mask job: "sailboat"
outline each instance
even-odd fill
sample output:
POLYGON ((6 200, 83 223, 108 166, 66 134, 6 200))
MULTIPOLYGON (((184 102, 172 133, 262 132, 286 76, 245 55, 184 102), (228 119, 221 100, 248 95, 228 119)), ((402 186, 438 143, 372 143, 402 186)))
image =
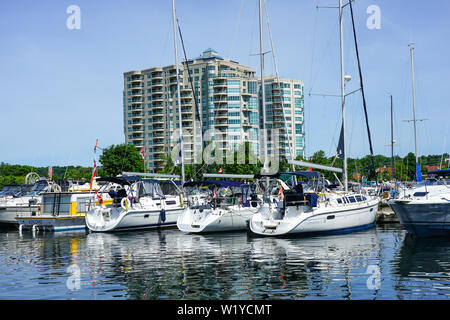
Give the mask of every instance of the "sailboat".
MULTIPOLYGON (((171 182, 178 194, 166 194, 162 191, 160 179, 171 179, 180 177, 173 175, 142 173, 132 173, 126 172, 122 175, 129 176, 139 176, 150 177, 153 179, 138 179, 131 181, 125 177, 107 178, 103 178, 109 181, 121 185, 120 190, 113 197, 113 204, 108 206, 103 205, 97 206, 86 213, 86 225, 92 231, 101 232, 175 227, 179 215, 185 210, 183 198, 181 192, 173 180, 171 182)), ((181 186, 185 181, 182 122, 181 111, 181 105, 180 86, 177 43, 176 20, 175 1, 172 0, 172 15, 174 39, 175 63, 177 79, 177 93, 179 120, 180 139, 181 141, 179 154, 181 163, 181 186)))
POLYGON ((263 179, 272 178, 272 183, 266 190, 264 196, 265 204, 258 213, 252 216, 249 226, 252 232, 260 235, 271 236, 278 236, 292 234, 300 234, 349 232, 374 227, 379 203, 379 197, 359 193, 349 192, 348 188, 345 126, 345 83, 347 79, 344 72, 343 39, 343 7, 342 0, 339 0, 340 46, 341 70, 342 129, 341 134, 342 142, 338 147, 342 152, 344 166, 343 170, 301 161, 290 160, 290 164, 343 173, 344 181, 344 191, 333 192, 323 187, 306 190, 299 183, 294 189, 284 185, 280 177, 285 174, 320 181, 320 174, 314 171, 294 172, 264 173, 259 176, 263 179), (274 199, 273 189, 279 194, 278 199, 274 199))
POLYGON ((220 180, 206 180, 204 181, 191 181, 184 184, 184 190, 187 195, 186 200, 187 204, 186 208, 177 220, 177 226, 179 230, 188 233, 199 233, 244 230, 248 229, 248 223, 250 219, 259 209, 260 200, 252 188, 249 184, 234 181, 220 180))
POLYGON ((414 75, 414 47, 410 46, 412 81, 413 109, 413 115, 415 143, 415 153, 416 157, 415 178, 416 183, 412 188, 399 190, 395 199, 391 199, 388 203, 391 208, 395 213, 403 227, 409 232, 421 237, 436 236, 450 236, 450 187, 444 178, 450 175, 450 170, 439 170, 427 173, 437 177, 423 181, 418 161, 416 121, 422 121, 416 119, 414 75))

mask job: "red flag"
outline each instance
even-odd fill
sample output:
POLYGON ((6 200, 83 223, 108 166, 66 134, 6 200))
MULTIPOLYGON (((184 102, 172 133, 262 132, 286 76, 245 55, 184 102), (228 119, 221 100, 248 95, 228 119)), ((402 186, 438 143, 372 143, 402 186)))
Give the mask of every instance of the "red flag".
POLYGON ((104 203, 103 202, 103 199, 101 195, 99 193, 98 195, 98 190, 95 191, 95 192, 100 204, 104 203))
POLYGON ((217 190, 216 189, 214 190, 213 199, 217 199, 217 190))
POLYGON ((283 192, 283 188, 281 185, 280 187, 278 200, 281 201, 282 200, 283 192))
POLYGON ((218 172, 219 173, 223 173, 223 167, 221 167, 218 172))
POLYGON ((94 159, 94 165, 92 174, 90 184, 90 189, 92 189, 92 188, 94 177, 96 177, 97 170, 96 166, 96 162, 94 159))
POLYGON ((49 167, 48 171, 49 179, 52 180, 53 167, 49 167))
POLYGON ((98 139, 96 139, 96 143, 94 149, 94 154, 96 152, 98 145, 98 139))
POLYGON ((142 161, 145 162, 145 150, 143 147, 140 153, 142 157, 142 161))
POLYGON ((312 168, 309 168, 308 171, 311 172, 313 171, 312 168))

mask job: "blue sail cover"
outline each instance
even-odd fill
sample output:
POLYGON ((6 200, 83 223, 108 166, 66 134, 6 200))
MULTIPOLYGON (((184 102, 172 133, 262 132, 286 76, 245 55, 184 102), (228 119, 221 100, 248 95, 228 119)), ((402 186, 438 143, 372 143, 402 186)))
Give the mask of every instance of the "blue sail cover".
POLYGON ((223 187, 248 187, 248 185, 244 183, 240 182, 224 180, 206 180, 204 181, 189 181, 185 182, 184 186, 189 186, 205 184, 215 185, 223 187))
POLYGON ((422 182, 422 176, 421 172, 420 165, 417 161, 416 163, 415 172, 415 181, 418 182, 422 182))
POLYGON ((442 170, 437 170, 428 172, 428 174, 435 174, 445 176, 450 176, 450 169, 440 169, 442 170))

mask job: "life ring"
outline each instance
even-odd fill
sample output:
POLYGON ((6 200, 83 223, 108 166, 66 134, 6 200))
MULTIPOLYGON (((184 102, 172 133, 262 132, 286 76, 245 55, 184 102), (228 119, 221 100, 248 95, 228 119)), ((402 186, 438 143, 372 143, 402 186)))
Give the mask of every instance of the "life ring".
POLYGON ((130 210, 129 209, 129 201, 127 197, 126 197, 122 198, 122 199, 120 203, 122 208, 126 211, 130 210))

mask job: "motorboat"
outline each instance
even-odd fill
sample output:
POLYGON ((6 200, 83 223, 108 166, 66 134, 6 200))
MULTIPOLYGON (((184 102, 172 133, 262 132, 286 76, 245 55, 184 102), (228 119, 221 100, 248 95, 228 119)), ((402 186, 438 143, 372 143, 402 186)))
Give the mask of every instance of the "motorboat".
POLYGON ((92 207, 99 204, 109 205, 113 201, 109 194, 109 190, 113 190, 118 186, 112 183, 107 183, 95 189, 85 189, 85 186, 73 184, 64 192, 47 192, 42 194, 42 199, 39 210, 30 212, 19 212, 15 218, 19 226, 19 231, 26 229, 30 229, 35 232, 41 230, 57 232, 62 231, 86 230, 85 216, 86 212, 92 207))
POLYGON ((166 195, 162 192, 160 180, 152 179, 142 179, 138 177, 132 177, 124 176, 122 177, 111 177, 98 179, 98 181, 108 181, 120 185, 119 190, 111 190, 109 193, 113 201, 111 204, 99 204, 92 207, 86 214, 86 224, 89 230, 96 232, 103 232, 129 230, 176 227, 177 219, 184 209, 183 198, 181 194, 181 189, 179 195, 166 195))
POLYGON ((177 226, 179 230, 188 233, 197 233, 246 230, 250 219, 259 209, 261 202, 255 192, 256 186, 234 181, 220 180, 209 180, 205 181, 185 182, 184 189, 186 193, 186 208, 177 220, 177 226))
POLYGON ((304 178, 320 180, 319 172, 307 171, 305 172, 285 172, 262 175, 271 178, 271 182, 264 195, 264 203, 261 209, 250 219, 250 228, 252 232, 259 235, 278 236, 296 234, 341 233, 366 229, 375 226, 377 212, 379 201, 378 197, 355 192, 335 191, 324 188, 305 189, 301 183, 291 187, 278 178, 282 175, 293 175, 304 178))
POLYGON ((431 171, 427 174, 443 178, 433 178, 425 180, 420 183, 410 185, 409 188, 401 189, 397 194, 396 198, 389 200, 388 203, 397 216, 401 224, 407 231, 420 237, 439 236, 450 236, 450 182, 443 177, 450 176, 450 169, 431 171))
POLYGON ((15 217, 20 214, 32 215, 36 215, 39 211, 42 199, 42 194, 46 192, 60 191, 60 186, 50 180, 40 179, 34 183, 30 190, 28 191, 28 187, 22 189, 22 191, 11 195, 0 196, 0 224, 17 225, 17 221, 15 217))
POLYGON ((26 193, 30 191, 33 186, 32 184, 8 184, 3 186, 2 190, 0 190, 0 202, 5 201, 7 197, 8 198, 19 197, 26 194, 26 193))

